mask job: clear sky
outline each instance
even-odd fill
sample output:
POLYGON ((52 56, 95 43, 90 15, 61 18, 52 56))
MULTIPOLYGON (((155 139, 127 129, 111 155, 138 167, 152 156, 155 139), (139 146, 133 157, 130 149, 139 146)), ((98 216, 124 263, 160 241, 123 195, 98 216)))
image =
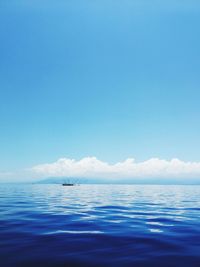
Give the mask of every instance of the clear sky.
POLYGON ((163 159, 178 158, 185 161, 200 161, 200 1, 152 0, 112 0, 70 0, 28 0, 1 0, 0 5, 0 165, 0 172, 13 171, 43 163, 51 162, 63 157, 79 159, 86 156, 93 156, 111 163, 133 157, 140 161, 155 157, 163 159))

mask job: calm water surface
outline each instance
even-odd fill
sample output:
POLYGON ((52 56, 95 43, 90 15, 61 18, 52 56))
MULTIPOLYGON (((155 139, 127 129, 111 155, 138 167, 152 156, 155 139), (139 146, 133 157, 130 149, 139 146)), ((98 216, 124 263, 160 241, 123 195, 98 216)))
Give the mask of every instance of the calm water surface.
POLYGON ((153 266, 163 266, 200 267, 200 186, 175 186, 123 185, 84 185, 73 187, 63 187, 59 185, 0 185, 0 266, 5 267, 26 267, 39 266, 43 267, 78 266, 120 266, 124 267, 129 266, 153 266))

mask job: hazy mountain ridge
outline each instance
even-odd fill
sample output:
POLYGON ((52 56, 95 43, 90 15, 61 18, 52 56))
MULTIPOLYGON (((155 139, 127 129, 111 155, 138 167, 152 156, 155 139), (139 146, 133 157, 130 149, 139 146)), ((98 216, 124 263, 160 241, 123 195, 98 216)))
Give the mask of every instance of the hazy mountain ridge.
POLYGON ((77 184, 151 184, 168 185, 166 184, 173 185, 190 185, 194 184, 196 185, 200 185, 200 178, 182 179, 184 178, 174 178, 164 179, 162 180, 158 178, 144 178, 122 179, 124 178, 118 179, 98 178, 78 178, 58 177, 48 177, 50 178, 45 178, 36 182, 36 183, 41 184, 61 184, 65 182, 69 182, 77 184))

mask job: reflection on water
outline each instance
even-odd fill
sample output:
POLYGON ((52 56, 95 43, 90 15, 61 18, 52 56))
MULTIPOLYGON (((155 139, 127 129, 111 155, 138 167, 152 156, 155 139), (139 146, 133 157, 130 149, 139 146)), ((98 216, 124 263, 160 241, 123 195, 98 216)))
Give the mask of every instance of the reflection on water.
POLYGON ((200 266, 200 186, 160 186, 138 185, 85 185, 74 187, 63 187, 59 185, 0 185, 0 260, 3 267, 18 266, 119 266, 176 266, 180 264, 184 266, 200 266))

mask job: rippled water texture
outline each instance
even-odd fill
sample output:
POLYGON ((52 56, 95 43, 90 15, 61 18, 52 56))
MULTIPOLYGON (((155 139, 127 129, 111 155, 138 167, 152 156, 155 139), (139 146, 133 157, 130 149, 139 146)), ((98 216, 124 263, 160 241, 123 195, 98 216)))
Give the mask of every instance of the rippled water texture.
POLYGON ((154 266, 191 266, 200 266, 200 186, 181 186, 117 185, 84 185, 73 187, 63 187, 59 185, 0 185, 0 266, 5 267, 40 266, 44 267, 55 266, 105 266, 154 266))

